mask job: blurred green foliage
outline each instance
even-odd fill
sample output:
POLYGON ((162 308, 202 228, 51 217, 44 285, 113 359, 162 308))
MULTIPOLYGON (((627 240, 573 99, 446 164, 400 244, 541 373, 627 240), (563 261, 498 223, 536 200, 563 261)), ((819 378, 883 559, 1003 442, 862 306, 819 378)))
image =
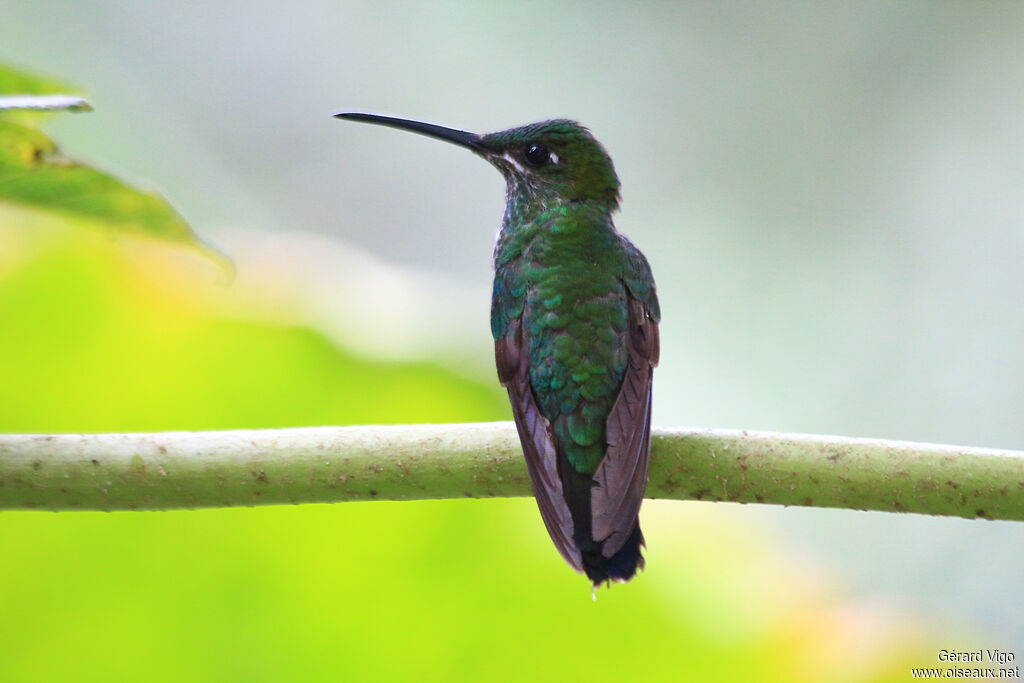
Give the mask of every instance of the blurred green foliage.
MULTIPOLYGON (((35 126, 45 115, 39 111, 0 108, 0 201, 61 213, 77 220, 81 224, 109 230, 125 230, 199 246, 203 245, 188 225, 161 196, 129 186, 110 175, 65 157, 53 141, 35 126)), ((63 85, 53 80, 35 77, 0 64, 0 96, 68 92, 63 85)))
POLYGON ((0 64, 0 94, 24 94, 35 95, 76 93, 78 89, 67 83, 57 79, 13 68, 7 65, 0 64))
MULTIPOLYGON (((886 610, 839 599, 818 570, 787 558, 766 541, 730 521, 735 509, 699 504, 649 504, 645 513, 650 568, 635 581, 591 597, 587 582, 569 571, 554 552, 530 500, 372 503, 150 513, 4 513, 0 518, 0 679, 7 681, 510 680, 905 681, 909 666, 927 662, 917 630, 886 610)), ((80 229, 76 215, 0 202, 0 431, 37 432, 252 428, 331 424, 507 420, 508 408, 493 378, 467 379, 429 363, 389 363, 363 358, 336 347, 315 331, 268 321, 237 318, 211 305, 204 291, 225 285, 204 281, 191 253, 80 229)))
POLYGON ((359 424, 498 419, 504 416, 499 393, 426 364, 393 365, 356 358, 333 348, 325 338, 312 331, 250 321, 219 318, 194 308, 135 269, 119 263, 115 254, 87 248, 88 240, 70 239, 8 273, 0 293, 0 313, 6 332, 0 339, 4 384, 0 397, 0 431, 122 431, 249 428, 331 424, 359 424))

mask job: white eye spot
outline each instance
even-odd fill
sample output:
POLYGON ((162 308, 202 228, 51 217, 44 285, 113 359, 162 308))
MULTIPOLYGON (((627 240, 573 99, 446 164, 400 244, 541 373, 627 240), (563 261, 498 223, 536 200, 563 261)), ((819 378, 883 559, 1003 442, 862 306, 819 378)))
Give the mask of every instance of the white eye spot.
POLYGON ((549 160, 551 164, 558 164, 559 162, 559 158, 557 154, 553 152, 549 152, 549 160))

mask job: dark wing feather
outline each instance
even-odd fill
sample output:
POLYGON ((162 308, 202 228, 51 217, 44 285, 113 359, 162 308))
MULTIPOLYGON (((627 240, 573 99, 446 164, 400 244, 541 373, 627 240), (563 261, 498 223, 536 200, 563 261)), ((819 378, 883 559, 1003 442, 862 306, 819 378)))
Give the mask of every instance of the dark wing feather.
POLYGON ((646 486, 651 416, 651 394, 653 367, 658 363, 659 351, 658 326, 642 303, 629 296, 628 363, 620 391, 606 421, 607 451, 594 477, 596 485, 591 494, 592 531, 595 541, 603 541, 602 556, 611 558, 633 534, 646 486))
POLYGON ((580 552, 573 539, 573 522, 571 513, 565 501, 562 483, 557 471, 557 455, 549 422, 540 412, 530 386, 528 361, 522 342, 519 319, 512 319, 504 337, 495 340, 495 354, 499 380, 508 390, 510 401, 537 503, 548 532, 558 550, 567 563, 577 571, 583 570, 580 552))

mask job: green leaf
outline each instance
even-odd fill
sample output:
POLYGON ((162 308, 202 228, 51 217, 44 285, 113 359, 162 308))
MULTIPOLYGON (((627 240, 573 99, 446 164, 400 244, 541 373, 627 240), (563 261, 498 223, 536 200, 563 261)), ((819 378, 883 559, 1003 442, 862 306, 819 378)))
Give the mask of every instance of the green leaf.
POLYGON ((53 94, 75 90, 57 81, 32 76, 0 65, 0 114, 0 203, 10 203, 19 207, 59 214, 79 225, 117 232, 138 234, 196 247, 224 265, 229 265, 227 258, 202 242, 180 215, 159 194, 135 188, 108 174, 64 156, 53 141, 37 128, 40 111, 88 111, 92 108, 80 97, 53 94))
POLYGON ((203 245, 188 225, 166 201, 157 194, 136 189, 105 173, 65 157, 50 138, 35 128, 0 120, 0 202, 11 202, 32 208, 64 214, 82 224, 128 232, 139 233, 167 240, 198 246, 203 245))
POLYGON ((15 69, 0 63, 0 94, 57 94, 77 91, 78 89, 65 82, 15 69))

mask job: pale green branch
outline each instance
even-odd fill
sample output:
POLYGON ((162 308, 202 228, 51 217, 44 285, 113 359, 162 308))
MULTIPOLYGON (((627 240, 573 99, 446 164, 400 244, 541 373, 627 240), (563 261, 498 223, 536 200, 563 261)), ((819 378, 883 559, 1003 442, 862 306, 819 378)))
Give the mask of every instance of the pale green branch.
MULTIPOLYGON (((511 423, 307 428, 249 431, 66 435, 0 435, 0 508, 40 508, 58 510, 133 510, 348 501, 527 496, 530 488, 515 429, 511 423)), ((830 507, 1018 520, 1024 520, 1024 452, 865 439, 721 430, 654 429, 647 497, 830 507)))

